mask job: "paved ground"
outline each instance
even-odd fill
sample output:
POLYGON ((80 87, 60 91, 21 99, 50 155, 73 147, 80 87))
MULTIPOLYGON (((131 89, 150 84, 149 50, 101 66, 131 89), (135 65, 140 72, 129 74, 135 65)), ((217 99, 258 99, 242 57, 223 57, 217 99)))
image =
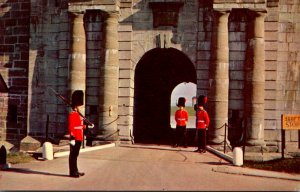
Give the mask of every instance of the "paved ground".
MULTIPOLYGON (((68 177, 68 156, 63 156, 51 161, 37 161, 29 163, 14 165, 9 171, 0 171, 0 190, 123 190, 189 190, 209 191, 213 190, 226 191, 238 190, 257 191, 263 190, 274 191, 300 191, 300 181, 296 181, 285 179, 269 178, 226 173, 226 169, 235 169, 235 167, 211 153, 200 154, 193 152, 194 148, 180 149, 181 148, 174 149, 167 146, 159 146, 135 145, 127 146, 113 147, 81 153, 79 157, 79 168, 87 174, 80 178, 72 178, 68 177)), ((272 174, 272 172, 263 172, 265 173, 272 174)), ((238 169, 248 170, 242 168, 236 168, 238 169)))

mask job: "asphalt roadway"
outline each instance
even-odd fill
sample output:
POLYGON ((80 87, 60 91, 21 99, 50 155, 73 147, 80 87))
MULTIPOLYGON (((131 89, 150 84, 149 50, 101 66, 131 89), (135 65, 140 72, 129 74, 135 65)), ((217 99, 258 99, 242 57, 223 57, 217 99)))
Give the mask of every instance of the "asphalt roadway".
MULTIPOLYGON (((78 161, 78 166, 81 171, 85 172, 85 176, 78 178, 72 178, 68 176, 68 155, 64 156, 58 157, 53 160, 38 160, 28 163, 13 165, 10 169, 0 172, 0 191, 11 190, 79 190, 90 191, 94 190, 101 191, 107 190, 114 191, 126 191, 157 190, 161 191, 166 190, 201 191, 300 191, 300 181, 295 180, 256 176, 251 176, 244 174, 232 174, 215 170, 234 169, 240 169, 247 170, 247 168, 242 168, 234 166, 210 152, 202 154, 194 152, 195 147, 183 148, 172 148, 168 146, 142 145, 123 145, 115 147, 110 147, 91 151, 81 152, 78 161)), ((272 176, 273 172, 265 172, 272 176)))

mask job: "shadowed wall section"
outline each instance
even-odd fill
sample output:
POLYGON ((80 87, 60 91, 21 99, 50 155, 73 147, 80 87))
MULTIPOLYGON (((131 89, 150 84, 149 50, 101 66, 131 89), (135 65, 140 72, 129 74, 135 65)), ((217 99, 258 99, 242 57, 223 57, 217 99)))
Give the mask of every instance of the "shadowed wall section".
POLYGON ((147 52, 141 59, 137 65, 135 72, 134 116, 134 132, 135 142, 156 143, 169 143, 171 138, 170 117, 170 106, 172 90, 180 83, 185 82, 191 82, 196 83, 196 73, 194 65, 185 54, 173 48, 156 48, 147 52))

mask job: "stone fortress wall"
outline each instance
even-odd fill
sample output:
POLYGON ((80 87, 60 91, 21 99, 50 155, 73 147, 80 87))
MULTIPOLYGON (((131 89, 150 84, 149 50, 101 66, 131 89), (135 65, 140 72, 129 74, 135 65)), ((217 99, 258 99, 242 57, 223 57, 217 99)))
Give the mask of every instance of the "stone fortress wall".
MULTIPOLYGON (((39 0, 33 1, 25 0, 1 2, 0 17, 0 72, 10 89, 9 93, 1 93, 0 104, 0 135, 2 141, 18 142, 28 134, 34 136, 44 136, 47 118, 49 114, 49 132, 53 135, 61 135, 66 132, 68 108, 51 93, 49 86, 66 97, 75 89, 85 90, 85 107, 83 112, 95 125, 93 132, 99 139, 103 139, 119 130, 119 139, 124 142, 131 141, 134 130, 135 92, 135 71, 144 55, 156 48, 173 48, 185 54, 193 64, 197 75, 197 95, 206 94, 209 98, 209 111, 212 117, 212 127, 221 127, 232 115, 232 110, 238 110, 239 116, 244 117, 247 124, 249 145, 267 147, 269 151, 279 151, 281 143, 281 114, 300 114, 300 58, 299 54, 300 46, 300 3, 296 0, 256 0, 251 1, 193 0, 189 1, 173 0, 113 0, 76 1, 59 0, 55 1, 39 0), (167 13, 154 6, 164 4, 174 8, 167 13), (178 5, 180 11, 175 11, 178 5)), ((298 131, 286 131, 287 150, 298 150, 298 131)), ((220 143, 224 136, 223 129, 213 129, 210 133, 212 142, 220 143)))

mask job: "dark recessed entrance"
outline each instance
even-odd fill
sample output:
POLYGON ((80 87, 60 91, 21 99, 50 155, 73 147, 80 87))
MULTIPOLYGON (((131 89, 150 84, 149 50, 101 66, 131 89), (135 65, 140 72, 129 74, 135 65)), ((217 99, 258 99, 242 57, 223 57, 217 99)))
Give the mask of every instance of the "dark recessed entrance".
POLYGON ((151 143, 170 144, 172 137, 170 123, 170 106, 172 90, 179 84, 183 82, 191 82, 196 83, 196 71, 194 65, 184 53, 174 48, 156 48, 146 52, 137 65, 135 72, 134 107, 134 136, 135 142, 142 143, 151 143))

